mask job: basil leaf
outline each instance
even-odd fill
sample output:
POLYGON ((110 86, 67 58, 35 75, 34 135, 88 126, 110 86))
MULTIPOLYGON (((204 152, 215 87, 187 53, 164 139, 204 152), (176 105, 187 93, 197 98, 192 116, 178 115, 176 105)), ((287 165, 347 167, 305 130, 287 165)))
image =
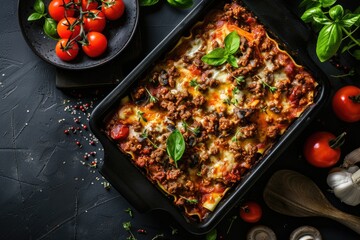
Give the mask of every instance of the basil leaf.
POLYGON ((331 20, 326 17, 315 17, 317 16, 313 17, 314 21, 323 25, 328 25, 333 23, 331 20))
POLYGON ((314 7, 319 7, 322 5, 319 2, 319 0, 315 1, 317 0, 304 0, 299 4, 299 8, 304 8, 308 9, 314 7))
POLYGON ((330 17, 334 20, 341 19, 343 17, 344 13, 343 7, 341 5, 337 5, 333 7, 329 10, 329 13, 330 17))
POLYGON ((336 3, 336 0, 320 0, 321 6, 325 8, 329 7, 336 3))
POLYGON ((227 62, 234 67, 237 68, 239 67, 237 63, 237 62, 236 58, 232 55, 229 55, 227 59, 227 62))
POLYGON ((33 13, 29 16, 27 20, 29 21, 33 21, 41 19, 43 16, 42 14, 35 12, 33 13))
POLYGON ((179 8, 183 9, 190 8, 193 4, 193 0, 167 0, 168 3, 173 6, 179 8))
POLYGON ((360 50, 354 50, 356 51, 352 52, 352 56, 356 58, 358 60, 360 60, 360 50))
POLYGON ((41 0, 36 0, 34 4, 34 9, 37 13, 44 14, 45 10, 45 5, 43 1, 41 0))
POLYGON ((149 6, 154 5, 160 1, 158 0, 141 0, 139 2, 141 7, 142 6, 149 6))
POLYGON ((218 230, 214 229, 213 230, 206 234, 206 240, 216 240, 217 238, 217 231, 218 230))
POLYGON ((339 24, 333 23, 335 24, 326 25, 323 27, 319 33, 316 46, 316 53, 320 61, 323 62, 327 60, 332 57, 336 53, 340 46, 342 39, 342 32, 341 28, 339 24))
POLYGON ((177 167, 178 167, 177 163, 181 158, 185 150, 185 141, 183 137, 183 136, 178 129, 175 129, 170 135, 167 140, 166 145, 167 143, 167 152, 170 157, 174 160, 176 168, 177 167))
POLYGON ((360 14, 349 14, 351 13, 347 14, 342 18, 340 23, 341 23, 342 26, 348 28, 352 26, 357 23, 360 19, 360 14))
POLYGON ((44 24, 43 29, 46 35, 50 37, 51 38, 56 38, 57 36, 57 32, 56 27, 57 29, 57 24, 55 20, 51 18, 45 18, 45 20, 44 24))
POLYGON ((322 11, 320 7, 315 7, 311 8, 305 11, 301 17, 302 20, 307 23, 313 21, 313 17, 324 17, 324 13, 322 11))
POLYGON ((232 32, 226 36, 224 41, 225 45, 225 50, 228 54, 232 54, 237 53, 235 52, 239 49, 240 43, 240 38, 237 32, 235 31, 232 32))
POLYGON ((202 61, 210 65, 217 66, 222 64, 226 62, 225 50, 222 48, 217 48, 215 49, 209 53, 205 55, 201 58, 202 61))

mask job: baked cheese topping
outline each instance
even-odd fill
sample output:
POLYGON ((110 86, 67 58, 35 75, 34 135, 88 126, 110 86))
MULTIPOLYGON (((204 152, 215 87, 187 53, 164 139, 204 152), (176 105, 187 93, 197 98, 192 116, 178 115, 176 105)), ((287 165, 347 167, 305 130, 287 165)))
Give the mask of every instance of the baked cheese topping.
POLYGON ((154 66, 132 90, 130 94, 122 99, 119 107, 108 123, 106 129, 108 135, 116 141, 123 152, 129 154, 134 164, 144 171, 147 177, 167 194, 173 197, 174 203, 183 208, 187 216, 203 220, 216 206, 226 194, 261 157, 288 127, 313 101, 316 83, 313 77, 301 66, 297 65, 287 53, 279 49, 278 44, 268 37, 264 28, 249 11, 237 3, 225 4, 223 10, 214 11, 192 29, 190 37, 182 38, 173 50, 158 62, 154 66), (202 57, 217 48, 224 48, 224 39, 232 32, 236 32, 240 38, 240 45, 234 56, 239 67, 235 67, 226 62, 218 66, 211 66, 202 61, 202 57), (166 141, 174 129, 181 131, 186 143, 185 153, 176 165, 167 153, 166 141))

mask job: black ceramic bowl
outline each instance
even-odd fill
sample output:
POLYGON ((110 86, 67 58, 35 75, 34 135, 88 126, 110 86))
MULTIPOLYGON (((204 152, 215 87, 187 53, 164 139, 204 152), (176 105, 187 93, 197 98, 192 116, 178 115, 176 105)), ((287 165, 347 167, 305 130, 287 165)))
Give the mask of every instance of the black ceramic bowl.
MULTIPOLYGON (((121 53, 130 41, 134 34, 138 22, 139 12, 138 0, 123 0, 125 5, 125 11, 123 16, 119 20, 113 21, 108 21, 104 33, 108 40, 108 48, 104 54, 97 58, 90 58, 87 56, 80 50, 78 55, 72 62, 64 62, 57 57, 55 51, 55 46, 57 41, 50 38, 44 34, 43 27, 44 19, 30 22, 27 20, 30 14, 34 11, 33 7, 35 0, 19 0, 18 5, 18 14, 19 22, 24 38, 33 51, 41 58, 47 62, 59 68, 71 70, 80 70, 87 69, 99 66, 111 60, 121 53)), ((48 12, 47 7, 50 1, 51 0, 44 0, 46 8, 46 12, 48 12)))
POLYGON ((329 90, 328 82, 324 75, 312 61, 306 52, 306 28, 288 11, 274 0, 265 0, 259 1, 243 0, 248 9, 252 11, 267 28, 273 38, 277 39, 286 50, 291 53, 296 62, 306 67, 313 75, 317 81, 318 85, 315 101, 287 130, 260 161, 256 163, 253 167, 227 194, 221 201, 213 212, 202 222, 191 221, 185 217, 181 210, 174 205, 171 199, 166 196, 155 186, 134 166, 129 158, 119 150, 117 144, 106 135, 104 130, 106 125, 105 119, 116 110, 121 99, 128 94, 134 84, 138 82, 144 73, 150 69, 157 60, 174 47, 180 37, 189 33, 189 29, 197 22, 202 20, 204 16, 211 9, 224 1, 204 0, 198 4, 180 24, 117 86, 97 107, 93 112, 90 121, 90 125, 93 132, 103 145, 105 152, 104 164, 102 167, 101 172, 105 177, 132 205, 140 211, 161 210, 168 212, 184 229, 194 234, 203 234, 214 228, 229 211, 233 208, 260 177, 309 123, 321 107, 327 98, 329 90))

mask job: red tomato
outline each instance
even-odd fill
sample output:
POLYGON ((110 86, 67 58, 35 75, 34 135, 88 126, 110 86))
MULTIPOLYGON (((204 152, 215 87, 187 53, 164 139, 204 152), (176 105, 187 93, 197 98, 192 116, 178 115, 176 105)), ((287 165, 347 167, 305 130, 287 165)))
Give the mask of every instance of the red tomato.
POLYGON ((123 14, 125 9, 125 6, 123 0, 103 0, 102 3, 102 11, 105 15, 107 19, 111 20, 115 20, 120 18, 123 14))
POLYGON ((99 10, 90 10, 90 12, 86 14, 85 14, 83 22, 84 22, 84 30, 87 32, 93 31, 98 32, 102 32, 105 27, 106 23, 106 18, 104 14, 104 13, 99 10))
POLYGON ((259 221, 261 219, 262 215, 262 210, 261 206, 257 203, 252 201, 249 201, 241 205, 240 210, 240 217, 246 222, 251 223, 255 223, 259 221))
POLYGON ((85 40, 86 44, 82 46, 82 48, 86 55, 87 55, 90 57, 97 57, 104 53, 107 47, 107 40, 105 36, 101 33, 97 32, 89 32, 87 35, 85 40))
POLYGON ((98 2, 95 0, 82 0, 81 3, 82 9, 83 11, 87 11, 97 9, 98 5, 98 2))
POLYGON ((113 138, 115 140, 119 140, 127 138, 129 134, 129 128, 125 125, 120 124, 115 126, 111 129, 111 134, 110 132, 111 138, 113 138))
POLYGON ((355 86, 347 86, 340 88, 335 94, 332 99, 332 106, 333 110, 338 117, 342 120, 346 122, 356 122, 360 120, 360 88, 359 88, 355 86))
POLYGON ((340 140, 336 143, 340 143, 344 139, 345 133, 341 134, 339 137, 335 137, 332 133, 326 132, 315 132, 307 138, 305 142, 304 149, 304 155, 307 161, 312 165, 317 167, 324 168, 330 167, 334 165, 339 161, 341 153, 340 146, 342 144, 336 144, 333 146, 336 140, 340 140))
POLYGON ((79 39, 80 37, 80 23, 77 18, 69 17, 68 18, 64 18, 58 22, 57 28, 58 36, 59 34, 60 38, 67 39, 75 39, 73 38, 79 39))
POLYGON ((79 48, 78 44, 74 41, 70 41, 67 39, 60 39, 56 45, 55 50, 56 54, 61 60, 66 61, 70 61, 74 59, 78 54, 79 50, 79 48))
POLYGON ((52 0, 49 4, 48 9, 49 15, 57 22, 66 17, 70 17, 74 16, 75 13, 74 6, 71 2, 71 0, 52 0))

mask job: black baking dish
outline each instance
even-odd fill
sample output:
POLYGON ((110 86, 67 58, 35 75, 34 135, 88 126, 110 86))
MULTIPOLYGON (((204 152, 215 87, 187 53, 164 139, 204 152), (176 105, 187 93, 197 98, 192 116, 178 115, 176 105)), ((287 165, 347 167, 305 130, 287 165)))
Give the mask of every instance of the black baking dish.
POLYGON ((306 29, 289 11, 274 0, 259 1, 243 0, 244 5, 258 17, 261 23, 265 25, 269 33, 290 53, 296 62, 306 67, 313 75, 318 83, 317 92, 314 102, 287 130, 264 156, 222 200, 211 214, 202 222, 190 222, 174 204, 135 167, 129 159, 119 150, 117 146, 104 132, 105 120, 119 104, 120 99, 126 95, 131 88, 153 64, 158 59, 175 46, 180 37, 188 34, 189 30, 196 22, 200 21, 208 11, 220 2, 213 0, 200 2, 176 28, 116 87, 96 108, 91 116, 90 125, 93 132, 103 145, 105 151, 104 164, 101 169, 102 174, 135 208, 141 212, 159 209, 167 212, 186 230, 195 234, 204 234, 216 226, 220 221, 238 202, 246 192, 290 144, 309 123, 325 101, 329 91, 328 82, 323 74, 312 61, 306 52, 306 29))

